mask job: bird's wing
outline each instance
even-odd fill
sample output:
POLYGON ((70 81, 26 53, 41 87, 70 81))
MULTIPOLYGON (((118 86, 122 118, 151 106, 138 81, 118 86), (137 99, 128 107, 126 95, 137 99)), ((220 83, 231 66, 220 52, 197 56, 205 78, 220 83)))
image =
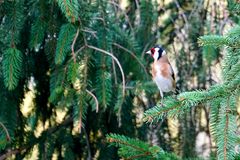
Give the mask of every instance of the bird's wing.
POLYGON ((169 64, 171 72, 171 75, 174 81, 175 81, 175 74, 173 69, 170 63, 169 64))
POLYGON ((153 78, 158 75, 156 74, 159 73, 164 77, 169 78, 173 78, 172 76, 173 72, 173 68, 172 70, 170 63, 166 62, 163 62, 157 61, 153 63, 152 68, 152 74, 153 78))
POLYGON ((171 76, 173 80, 172 83, 174 88, 176 89, 176 85, 175 74, 173 69, 170 63, 168 61, 170 68, 171 72, 171 76))

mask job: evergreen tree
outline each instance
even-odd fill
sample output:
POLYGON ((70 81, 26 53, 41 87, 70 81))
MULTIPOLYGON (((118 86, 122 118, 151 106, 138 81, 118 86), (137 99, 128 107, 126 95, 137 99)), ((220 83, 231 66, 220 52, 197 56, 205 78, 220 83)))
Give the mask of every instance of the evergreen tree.
POLYGON ((156 23, 157 15, 149 18, 148 13, 154 13, 154 5, 149 1, 144 1, 141 5, 141 21, 137 24, 133 24, 137 18, 134 13, 131 17, 120 7, 119 2, 102 0, 93 1, 77 0, 16 0, 12 1, 0 1, 0 8, 0 83, 1 94, 0 101, 0 160, 13 156, 17 159, 33 158, 44 159, 51 159, 54 155, 59 159, 91 159, 95 157, 101 159, 118 159, 116 148, 109 148, 105 142, 105 135, 111 132, 116 132, 120 134, 128 134, 132 136, 141 136, 145 140, 146 125, 136 127, 133 102, 136 96, 135 89, 136 84, 145 83, 148 76, 142 56, 143 44, 147 42, 149 38, 136 38, 141 35, 143 30, 147 30, 146 36, 152 37, 151 28, 156 23), (31 104, 26 104, 26 100, 30 98, 31 104), (24 109, 25 105, 29 107, 27 113, 24 109), (59 120, 60 113, 64 114, 59 120))
MULTIPOLYGON (((235 146, 239 145, 238 141, 239 137, 237 133, 237 126, 238 116, 237 110, 239 95, 240 73, 239 75, 240 68, 239 64, 240 46, 240 26, 237 25, 229 31, 225 36, 214 35, 204 36, 199 38, 199 43, 200 45, 217 47, 224 46, 226 47, 226 52, 223 61, 223 76, 224 82, 221 84, 217 84, 212 86, 207 90, 200 90, 188 92, 183 92, 178 95, 177 98, 171 97, 166 98, 164 102, 164 108, 160 104, 153 108, 146 111, 145 114, 145 120, 148 122, 158 121, 160 119, 167 117, 177 117, 183 115, 183 113, 195 106, 202 103, 209 103, 210 107, 210 130, 213 137, 217 144, 217 159, 222 159, 226 160, 233 159, 237 159, 239 156, 235 150, 235 146)), ((111 135, 108 137, 108 141, 115 144, 120 146, 119 154, 124 157, 128 157, 130 160, 132 156, 141 157, 146 157, 148 152, 146 150, 152 148, 149 146, 144 146, 136 142, 132 142, 132 140, 126 140, 127 138, 116 135, 111 135), (127 152, 128 147, 134 148, 133 144, 142 149, 145 149, 145 155, 143 154, 131 152, 127 152), (130 142, 129 145, 126 141, 130 142)))
MULTIPOLYGON (((218 35, 205 36, 200 38, 199 43, 204 46, 199 50, 197 43, 199 36, 204 34, 209 22, 207 11, 209 7, 204 7, 204 1, 196 1, 174 0, 169 3, 149 0, 129 1, 126 8, 120 6, 121 2, 114 0, 5 0, 0 1, 0 159, 100 159, 109 160, 122 158, 127 159, 177 159, 196 156, 194 147, 197 127, 196 122, 192 123, 190 111, 195 108, 199 108, 200 104, 208 103, 210 107, 210 129, 217 145, 217 155, 219 159, 231 159, 239 157, 234 150, 235 145, 239 144, 239 139, 236 134, 238 116, 236 111, 239 95, 239 15, 239 3, 230 0, 227 7, 234 24, 238 24, 227 35, 219 36, 221 32, 213 32, 218 35), (197 91, 180 93, 177 98, 167 97, 164 101, 164 107, 157 106, 149 109, 159 101, 158 89, 151 80, 148 71, 151 60, 143 56, 145 51, 160 41, 164 47, 180 45, 180 54, 176 55, 176 64, 179 69, 178 75, 179 79, 178 84, 182 91, 197 89, 197 91), (220 56, 220 50, 224 51, 223 73, 224 83, 213 85, 206 91, 206 74, 203 60, 220 56), (183 117, 184 119, 179 128, 177 138, 171 136, 171 127, 168 121, 170 117, 183 117), (197 86, 189 86, 186 82, 196 75, 198 82, 197 86), (141 115, 145 110, 144 119, 149 122, 163 120, 152 125, 142 122, 141 115), (166 12, 168 18, 159 25, 159 18, 165 17, 166 12), (192 70, 191 75, 186 74, 185 70, 192 70), (198 67, 192 67, 192 62, 196 63, 198 67), (156 138, 160 144, 152 143, 156 138), (191 135, 192 139, 184 138, 191 135), (219 47, 225 45, 225 50, 219 47), (108 148, 108 143, 114 145, 108 148), (183 38, 183 42, 177 42, 183 38)), ((208 60, 208 69, 212 61, 208 60)))

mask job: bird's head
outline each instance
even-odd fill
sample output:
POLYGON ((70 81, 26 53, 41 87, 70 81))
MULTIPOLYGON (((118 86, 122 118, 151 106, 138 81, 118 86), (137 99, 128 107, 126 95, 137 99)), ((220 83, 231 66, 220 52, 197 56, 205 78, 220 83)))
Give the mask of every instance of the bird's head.
POLYGON ((154 59, 155 60, 159 60, 162 56, 166 55, 166 53, 164 49, 160 46, 156 46, 152 48, 148 51, 145 53, 151 55, 154 59))

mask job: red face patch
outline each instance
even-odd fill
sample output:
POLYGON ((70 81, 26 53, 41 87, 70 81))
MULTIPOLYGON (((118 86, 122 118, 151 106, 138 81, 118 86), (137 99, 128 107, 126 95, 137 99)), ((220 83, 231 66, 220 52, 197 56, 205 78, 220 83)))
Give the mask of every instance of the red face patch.
POLYGON ((155 52, 155 48, 151 48, 151 51, 150 49, 152 56, 153 56, 155 52))

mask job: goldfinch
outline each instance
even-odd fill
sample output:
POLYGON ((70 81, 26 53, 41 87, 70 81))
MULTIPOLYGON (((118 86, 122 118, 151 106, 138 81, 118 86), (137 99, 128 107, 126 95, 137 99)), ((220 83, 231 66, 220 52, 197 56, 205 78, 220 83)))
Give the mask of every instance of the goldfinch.
POLYGON ((176 92, 176 85, 174 72, 166 54, 166 52, 162 47, 157 45, 145 53, 148 54, 152 56, 154 60, 152 67, 152 78, 153 80, 156 84, 160 92, 161 100, 161 105, 163 105, 162 100, 163 102, 163 92, 169 92, 171 91, 176 92))

